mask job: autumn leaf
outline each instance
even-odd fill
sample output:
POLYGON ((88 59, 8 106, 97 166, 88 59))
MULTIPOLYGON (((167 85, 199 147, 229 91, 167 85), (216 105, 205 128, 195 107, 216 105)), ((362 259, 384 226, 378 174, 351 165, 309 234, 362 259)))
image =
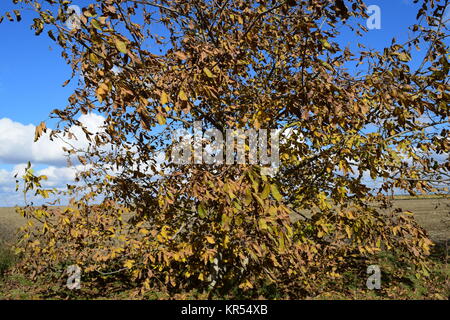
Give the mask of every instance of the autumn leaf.
POLYGON ((271 191, 271 186, 270 184, 266 184, 263 190, 263 191, 260 196, 261 198, 261 199, 265 200, 269 195, 271 191))
POLYGON ((272 196, 278 201, 281 201, 282 199, 282 195, 280 194, 276 185, 272 184, 271 186, 270 184, 270 188, 272 196))
POLYGON ((126 43, 125 42, 121 40, 116 38, 115 41, 115 45, 117 49, 121 52, 125 54, 128 52, 126 43))
POLYGON ((398 56, 399 60, 403 62, 407 62, 411 60, 411 59, 410 55, 404 52, 401 52, 398 56))
POLYGON ((332 48, 332 47, 329 42, 325 39, 320 39, 320 41, 324 48, 328 49, 328 50, 332 48))
MULTIPOLYGON (((268 295, 300 299, 339 289, 371 261, 376 261, 381 250, 411 266, 411 270, 425 274, 432 242, 410 214, 388 207, 390 192, 447 194, 442 185, 449 167, 447 158, 434 156, 448 154, 448 46, 429 23, 439 18, 438 10, 419 8, 421 19, 410 31, 412 42, 404 46, 393 42, 375 52, 371 42, 358 40, 364 27, 348 17, 359 17, 366 9, 361 1, 202 1, 158 1, 159 10, 147 1, 91 1, 80 16, 80 29, 70 30, 62 25, 61 1, 18 1, 36 14, 30 25, 38 36, 45 29, 72 72, 74 81, 66 106, 51 113, 58 124, 51 137, 59 136, 74 147, 64 146, 71 162, 86 164, 66 188, 45 189, 44 176, 36 176, 29 165, 15 187, 23 192, 24 201, 51 202, 47 208, 30 204, 16 209, 24 221, 17 246, 22 254, 15 270, 38 277, 42 282, 61 282, 60 274, 43 270, 59 270, 69 262, 82 266, 85 286, 99 289, 90 294, 108 297, 114 288, 129 287, 134 294, 147 297, 149 290, 186 295, 185 289, 195 288, 200 295, 258 297, 265 282, 277 290, 268 295), (99 120, 93 133, 79 132, 90 141, 81 151, 72 128, 91 116, 99 120), (404 64, 423 57, 412 49, 417 45, 434 48, 417 71, 404 64), (337 36, 343 24, 350 26, 351 46, 337 36), (224 146, 215 161, 205 161, 215 142, 224 146), (267 176, 262 168, 278 163, 276 172, 267 176), (367 182, 366 175, 383 182, 380 187, 367 182), (227 133, 239 131, 241 135, 230 140, 227 133), (67 200, 67 208, 60 210, 57 203, 67 200), (102 281, 102 270, 108 270, 108 281, 102 281)), ((407 267, 395 271, 399 280, 412 275, 407 267)), ((35 141, 47 130, 43 123, 36 127, 35 141)), ((12 12, 0 15, 15 21, 12 12)), ((67 296, 62 287, 54 294, 67 296)))
POLYGON ((167 93, 163 91, 160 96, 160 102, 163 106, 164 105, 168 102, 168 97, 167 93))
POLYGON ((164 125, 166 122, 166 121, 165 117, 161 114, 157 114, 156 119, 157 117, 157 120, 160 125, 164 125))
POLYGON ((204 66, 203 71, 209 78, 214 78, 214 77, 213 73, 207 68, 205 67, 204 66))
POLYGON ((124 263, 124 267, 128 269, 129 269, 133 268, 135 261, 136 260, 126 260, 124 263))
POLYGON ((34 142, 35 142, 41 137, 42 133, 46 132, 46 126, 45 122, 42 122, 36 127, 35 132, 34 142))
POLYGON ((197 209, 198 213, 201 218, 205 217, 206 213, 206 212, 202 204, 199 204, 197 209))
POLYGON ((186 54, 180 51, 176 51, 174 54, 181 60, 187 60, 187 58, 186 54))
POLYGON ((95 19, 92 19, 91 21, 91 25, 95 28, 100 31, 102 31, 102 29, 99 21, 95 19))
POLYGON ((187 101, 188 99, 185 92, 182 90, 180 90, 178 95, 179 99, 183 101, 187 101))

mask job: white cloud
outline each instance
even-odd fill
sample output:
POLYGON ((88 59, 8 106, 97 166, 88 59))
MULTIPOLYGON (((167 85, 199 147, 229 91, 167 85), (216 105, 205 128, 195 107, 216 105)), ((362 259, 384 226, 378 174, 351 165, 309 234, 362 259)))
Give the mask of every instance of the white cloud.
MULTIPOLYGON (((74 184, 74 179, 77 171, 83 170, 83 166, 79 164, 72 167, 67 167, 65 153, 62 148, 67 145, 63 140, 59 139, 50 140, 49 136, 51 131, 50 129, 36 142, 34 142, 35 126, 31 124, 26 125, 12 120, 8 118, 2 118, 0 121, 0 164, 13 165, 12 169, 0 168, 0 206, 13 206, 17 204, 23 204, 23 197, 20 193, 15 191, 16 188, 14 175, 17 173, 19 178, 24 174, 27 162, 30 161, 33 165, 48 166, 35 171, 35 175, 46 175, 49 179, 43 182, 43 187, 48 188, 61 188, 68 184, 74 184)), ((101 131, 104 120, 102 116, 94 114, 81 115, 78 120, 91 132, 95 134, 101 131)), ((89 143, 80 127, 72 127, 69 131, 77 138, 69 142, 78 149, 86 149, 89 143)))
POLYGON ((66 184, 73 183, 76 175, 77 170, 80 170, 79 166, 73 167, 64 167, 60 168, 52 166, 40 170, 35 173, 39 176, 44 175, 49 179, 42 183, 44 187, 56 188, 64 186, 66 184))
MULTIPOLYGON (((23 163, 15 166, 10 170, 0 169, 0 207, 7 206, 14 206, 19 204, 23 204, 23 196, 21 192, 16 192, 15 189, 16 185, 14 175, 17 175, 21 187, 23 186, 21 178, 25 172, 27 165, 23 163)), ((43 175, 47 176, 47 180, 43 180, 42 183, 43 188, 58 189, 62 189, 68 184, 75 184, 74 180, 77 172, 85 170, 87 166, 80 165, 69 167, 61 167, 49 166, 39 170, 35 170, 35 175, 39 176, 43 175)), ((40 198, 34 197, 31 193, 28 196, 28 200, 42 202, 40 198)))
POLYGON ((3 192, 10 192, 14 182, 12 178, 13 176, 14 175, 10 172, 6 170, 2 169, 0 169, 0 193, 3 192))
POLYGON ((24 125, 6 118, 4 118, 0 120, 0 160, 5 163, 15 163, 22 162, 25 157, 31 156, 31 144, 29 143, 30 137, 33 139, 34 125, 24 125))
MULTIPOLYGON (((35 126, 31 124, 25 125, 7 118, 4 118, 0 120, 0 163, 13 164, 25 163, 30 160, 33 163, 50 164, 58 166, 62 166, 66 164, 63 148, 67 144, 60 139, 49 140, 50 129, 35 143, 34 140, 35 126)), ((80 116, 79 120, 88 130, 94 133, 99 132, 104 121, 102 116, 94 114, 89 114, 80 116)), ((78 148, 86 148, 89 143, 85 137, 80 127, 73 127, 70 130, 78 139, 70 142, 78 148)))

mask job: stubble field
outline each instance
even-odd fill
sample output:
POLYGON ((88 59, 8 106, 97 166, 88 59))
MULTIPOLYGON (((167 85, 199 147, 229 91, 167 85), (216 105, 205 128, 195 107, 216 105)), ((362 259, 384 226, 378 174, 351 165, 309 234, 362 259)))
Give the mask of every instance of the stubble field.
MULTIPOLYGON (((393 200, 394 208, 400 208, 405 211, 409 211, 413 213, 418 223, 427 230, 432 240, 441 244, 450 239, 450 199, 440 198, 418 198, 406 197, 404 198, 393 200)), ((16 213, 14 208, 8 207, 0 207, 0 241, 6 242, 4 241, 10 242, 14 240, 16 231, 19 227, 25 223, 25 219, 16 213)))

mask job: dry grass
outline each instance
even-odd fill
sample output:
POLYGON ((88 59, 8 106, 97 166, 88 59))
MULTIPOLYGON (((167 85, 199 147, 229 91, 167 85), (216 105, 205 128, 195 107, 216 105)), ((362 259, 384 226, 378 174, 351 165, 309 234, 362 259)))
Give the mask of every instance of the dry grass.
POLYGON ((0 242, 2 241, 11 242, 15 237, 17 229, 25 223, 27 220, 15 212, 15 208, 10 208, 0 207, 0 242))
POLYGON ((450 198, 445 199, 443 198, 439 199, 429 198, 431 199, 411 198, 409 199, 394 200, 394 207, 399 208, 405 211, 409 211, 413 213, 415 218, 420 225, 427 230, 433 241, 441 243, 450 240, 450 198))

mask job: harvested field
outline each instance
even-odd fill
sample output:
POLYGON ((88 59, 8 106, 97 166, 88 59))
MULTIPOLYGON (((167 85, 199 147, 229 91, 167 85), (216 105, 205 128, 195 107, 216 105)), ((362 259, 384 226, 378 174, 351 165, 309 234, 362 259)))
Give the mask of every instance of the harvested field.
MULTIPOLYGON (((420 225, 424 227, 429 233, 432 239, 436 242, 442 243, 450 239, 450 199, 440 198, 414 198, 403 198, 394 200, 394 207, 407 211, 413 212, 414 216, 420 225)), ((0 207, 0 240, 7 241, 14 239, 15 230, 25 222, 25 219, 20 216, 16 213, 14 208, 10 208, 0 207)))

